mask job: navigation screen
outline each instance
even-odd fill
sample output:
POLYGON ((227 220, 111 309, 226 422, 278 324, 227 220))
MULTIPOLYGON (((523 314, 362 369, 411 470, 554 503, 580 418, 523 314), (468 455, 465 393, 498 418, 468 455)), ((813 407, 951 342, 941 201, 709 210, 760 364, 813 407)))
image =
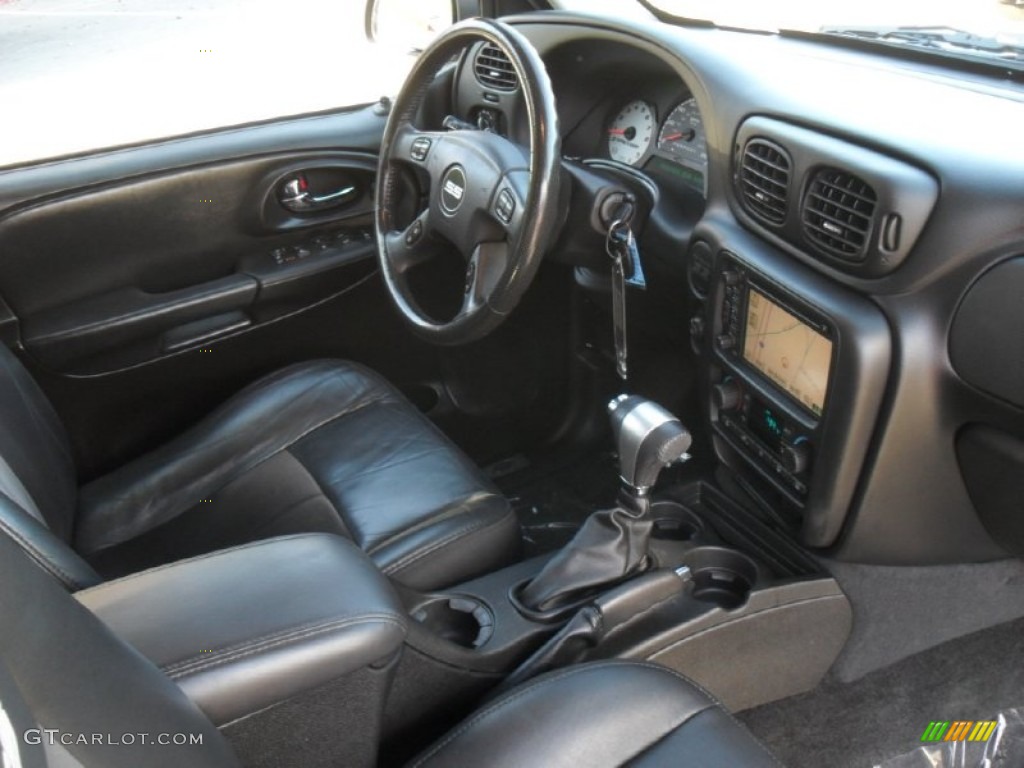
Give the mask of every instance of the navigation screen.
POLYGON ((817 415, 821 414, 829 378, 832 349, 831 341, 752 287, 749 292, 743 358, 817 415))

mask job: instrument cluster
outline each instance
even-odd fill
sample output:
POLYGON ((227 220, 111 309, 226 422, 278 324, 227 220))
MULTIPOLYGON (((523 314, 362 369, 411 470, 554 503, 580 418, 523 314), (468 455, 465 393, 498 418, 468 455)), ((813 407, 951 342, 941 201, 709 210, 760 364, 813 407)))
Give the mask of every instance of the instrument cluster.
POLYGON ((607 152, 610 159, 635 167, 655 168, 660 171, 674 175, 690 186, 706 195, 708 156, 704 125, 696 100, 690 95, 670 109, 659 123, 656 105, 644 99, 633 99, 614 112, 607 126, 607 152))

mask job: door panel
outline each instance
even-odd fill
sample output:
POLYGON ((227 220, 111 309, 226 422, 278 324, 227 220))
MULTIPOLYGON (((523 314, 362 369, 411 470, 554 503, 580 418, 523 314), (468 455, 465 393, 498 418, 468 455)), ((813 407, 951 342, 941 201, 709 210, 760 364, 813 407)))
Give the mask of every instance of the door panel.
POLYGON ((54 403, 72 437, 83 479, 95 476, 174 435, 252 380, 282 365, 316 357, 362 357, 383 333, 413 367, 395 372, 415 379, 431 368, 430 353, 388 318, 389 308, 373 285, 374 248, 370 231, 376 153, 386 114, 376 106, 362 109, 261 124, 0 171, 0 333, 3 341, 16 349, 54 403), (279 186, 296 173, 304 173, 315 193, 324 191, 315 185, 344 183, 356 189, 337 206, 296 214, 280 206, 279 186))
POLYGON ((291 153, 209 164, 84 190, 67 190, 61 198, 29 206, 0 220, 0 281, 7 303, 22 322, 22 340, 28 352, 52 369, 81 376, 106 373, 203 345, 218 337, 243 332, 324 299, 371 270, 374 252, 371 239, 374 157, 361 152, 291 153), (302 178, 341 184, 347 198, 326 209, 294 214, 280 200, 284 183, 302 178))

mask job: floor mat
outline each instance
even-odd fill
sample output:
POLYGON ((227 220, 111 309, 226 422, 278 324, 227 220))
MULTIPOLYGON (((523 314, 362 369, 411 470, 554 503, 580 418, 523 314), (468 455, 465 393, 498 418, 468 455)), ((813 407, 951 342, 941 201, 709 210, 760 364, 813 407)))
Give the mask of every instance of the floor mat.
POLYGON ((1024 618, 948 642, 846 684, 827 679, 815 691, 741 713, 739 718, 791 768, 867 768, 916 748, 930 721, 991 720, 999 711, 1021 705, 1024 683, 1024 618))

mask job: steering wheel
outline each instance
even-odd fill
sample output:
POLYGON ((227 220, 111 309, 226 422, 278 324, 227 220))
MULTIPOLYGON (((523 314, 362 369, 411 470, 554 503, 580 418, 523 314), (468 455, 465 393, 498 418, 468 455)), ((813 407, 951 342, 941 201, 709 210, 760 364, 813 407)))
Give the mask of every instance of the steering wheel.
POLYGON ((472 18, 448 28, 421 54, 394 103, 382 140, 378 173, 375 226, 381 275, 397 309, 419 337, 437 344, 458 346, 481 338, 496 328, 514 309, 534 277, 557 228, 559 216, 560 137, 552 85, 537 50, 518 31, 501 22, 472 18), (517 75, 529 127, 528 149, 490 131, 467 129, 448 131, 424 131, 414 124, 430 85, 440 70, 471 44, 482 40, 503 50, 517 75), (424 312, 410 291, 409 269, 432 259, 438 242, 446 241, 464 257, 466 268, 461 310, 449 321, 437 321, 424 312), (398 209, 401 173, 415 167, 430 180, 426 206, 406 224, 398 209))

